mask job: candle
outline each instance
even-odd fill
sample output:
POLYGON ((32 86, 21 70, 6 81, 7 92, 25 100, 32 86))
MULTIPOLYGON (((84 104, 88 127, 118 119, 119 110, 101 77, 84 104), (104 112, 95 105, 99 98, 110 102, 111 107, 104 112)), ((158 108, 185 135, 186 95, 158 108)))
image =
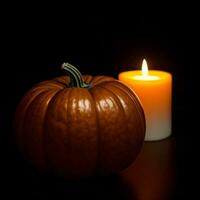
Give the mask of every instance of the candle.
POLYGON ((147 61, 144 59, 142 65, 142 70, 138 70, 123 72, 119 74, 119 80, 129 86, 138 96, 144 109, 146 121, 146 128, 145 141, 149 141, 160 140, 170 136, 171 132, 171 103, 172 81, 172 75, 167 72, 156 70, 148 70, 147 61))

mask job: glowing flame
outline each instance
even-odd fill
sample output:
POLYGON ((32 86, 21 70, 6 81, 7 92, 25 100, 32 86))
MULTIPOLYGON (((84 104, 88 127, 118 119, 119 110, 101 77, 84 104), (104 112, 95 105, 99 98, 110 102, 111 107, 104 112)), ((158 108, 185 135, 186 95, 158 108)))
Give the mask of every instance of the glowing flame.
POLYGON ((148 76, 148 67, 147 63, 145 59, 143 59, 142 66, 142 75, 144 76, 148 76))

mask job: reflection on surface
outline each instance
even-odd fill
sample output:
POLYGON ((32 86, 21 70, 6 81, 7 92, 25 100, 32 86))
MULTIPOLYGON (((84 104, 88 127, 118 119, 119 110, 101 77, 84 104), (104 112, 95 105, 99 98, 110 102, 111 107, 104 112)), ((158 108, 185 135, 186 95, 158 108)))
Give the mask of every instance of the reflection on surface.
POLYGON ((171 200, 175 184, 174 147, 174 138, 170 138, 157 142, 145 142, 142 150, 137 159, 130 167, 119 174, 105 177, 99 177, 88 180, 84 180, 77 182, 69 182, 51 177, 40 175, 26 166, 21 164, 17 160, 9 166, 16 166, 9 171, 13 172, 10 174, 12 181, 9 181, 9 189, 15 196, 24 197, 30 196, 39 197, 53 197, 56 199, 74 199, 72 200, 81 199, 93 200, 100 199, 116 200, 120 199, 125 200, 171 200))
POLYGON ((121 174, 126 183, 131 187, 135 197, 139 200, 155 200, 159 199, 160 200, 171 199, 174 189, 176 180, 175 179, 175 171, 174 148, 174 138, 168 138, 162 141, 152 142, 145 142, 142 150, 134 164, 123 172, 121 174))

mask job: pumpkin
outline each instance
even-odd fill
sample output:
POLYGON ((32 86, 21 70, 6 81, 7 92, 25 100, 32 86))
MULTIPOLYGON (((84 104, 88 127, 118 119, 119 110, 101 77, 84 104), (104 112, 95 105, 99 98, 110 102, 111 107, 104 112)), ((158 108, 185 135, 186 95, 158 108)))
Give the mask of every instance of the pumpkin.
POLYGON ((143 110, 137 97, 132 90, 114 78, 105 76, 93 76, 88 75, 82 76, 80 72, 73 66, 67 63, 63 63, 62 68, 70 76, 63 76, 37 84, 25 94, 17 108, 15 118, 15 130, 16 142, 21 152, 41 170, 49 171, 66 178, 74 179, 88 177, 99 174, 104 174, 117 172, 129 166, 135 159, 141 149, 144 140, 145 128, 145 119, 143 110))

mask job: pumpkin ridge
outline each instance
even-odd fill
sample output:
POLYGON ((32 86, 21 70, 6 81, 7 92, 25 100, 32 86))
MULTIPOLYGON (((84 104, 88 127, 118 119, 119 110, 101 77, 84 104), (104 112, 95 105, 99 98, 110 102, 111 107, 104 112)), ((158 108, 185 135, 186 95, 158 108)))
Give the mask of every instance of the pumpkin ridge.
POLYGON ((114 78, 107 76, 94 76, 92 80, 91 79, 91 83, 94 87, 94 85, 98 85, 102 83, 114 81, 114 78))
MULTIPOLYGON (((119 107, 121 111, 119 111, 123 113, 123 117, 125 120, 126 122, 127 120, 127 116, 125 112, 124 107, 123 107, 121 102, 119 98, 111 89, 107 88, 107 86, 108 82, 106 82, 105 86, 103 83, 99 85, 98 86, 98 87, 103 89, 104 90, 105 90, 113 95, 113 100, 114 98, 115 103, 117 103, 118 109, 119 107)), ((128 124, 126 123, 124 124, 126 128, 125 129, 127 132, 128 130, 128 124)), ((111 81, 108 83, 115 83, 111 86, 115 85, 116 81, 111 81)), ((119 89, 118 87, 117 89, 119 89)))
POLYGON ((94 76, 92 80, 91 79, 91 83, 96 85, 97 83, 98 85, 99 80, 103 79, 105 77, 103 76, 94 76))
MULTIPOLYGON (((137 106, 136 105, 136 109, 140 117, 140 121, 143 122, 143 119, 145 119, 145 116, 144 112, 141 105, 140 105, 138 97, 135 95, 134 91, 133 91, 127 87, 125 88, 123 84, 119 82, 116 82, 120 84, 120 86, 114 85, 114 87, 116 87, 122 90, 125 94, 129 96, 137 106), (135 97, 134 99, 132 94, 131 96, 128 92, 129 91, 132 93, 134 93, 135 97)), ((142 132, 145 132, 146 126, 145 120, 144 121, 144 123, 142 127, 144 127, 144 131, 142 132)))
POLYGON ((42 139, 43 143, 43 147, 44 163, 46 168, 46 163, 48 163, 48 158, 46 148, 47 148, 46 145, 46 141, 45 143, 46 139, 46 134, 48 134, 45 127, 46 123, 46 119, 48 111, 50 107, 49 106, 52 101, 56 98, 56 96, 64 90, 64 88, 62 89, 57 91, 52 97, 49 101, 47 107, 47 108, 44 115, 43 122, 43 130, 42 139))
POLYGON ((62 87, 63 90, 67 85, 68 87, 67 83, 65 84, 60 80, 52 80, 52 84, 54 82, 60 86, 62 87))
POLYGON ((39 88, 37 89, 41 88, 56 89, 62 89, 63 87, 63 83, 62 85, 57 83, 56 80, 52 79, 52 80, 43 81, 37 84, 36 84, 35 88, 39 88))
MULTIPOLYGON (((52 92, 51 90, 47 90, 49 91, 45 91, 36 96, 27 109, 26 114, 25 112, 24 129, 23 134, 24 150, 27 152, 35 152, 29 149, 34 149, 35 147, 39 147, 40 150, 38 152, 40 156, 37 158, 42 158, 37 160, 39 165, 42 167, 44 166, 44 162, 43 151, 42 149, 43 147, 44 146, 40 144, 43 144, 42 140, 43 134, 43 122, 42 124, 45 114, 45 112, 42 112, 46 110, 46 109, 41 110, 41 108, 45 108, 40 106, 45 102, 46 104, 46 100, 51 98, 52 92), (37 112, 38 111, 42 111, 40 117, 41 119, 39 122, 39 124, 31 123, 29 125, 29 120, 34 121, 33 119, 37 116, 33 116, 33 114, 30 118, 30 114, 32 110, 36 105, 37 112), (38 144, 34 143, 31 147, 31 140, 30 140, 32 136, 31 135, 35 133, 36 133, 36 141, 40 141, 36 143, 38 144), (36 130, 34 128, 35 125, 40 128, 36 130)), ((33 154, 28 154, 29 157, 36 156, 33 154)), ((58 92, 54 90, 53 93, 54 95, 54 92, 58 92)), ((36 112, 33 113, 37 114, 36 112)), ((32 138, 33 140, 35 139, 33 138, 32 138)))
MULTIPOLYGON (((139 139, 141 144, 142 143, 143 143, 142 137, 143 138, 144 138, 146 126, 145 119, 144 121, 145 117, 141 104, 140 106, 139 101, 137 98, 137 96, 135 96, 135 92, 134 94, 130 89, 123 85, 122 86, 124 87, 120 87, 115 84, 113 84, 114 87, 119 89, 119 90, 125 94, 130 98, 132 99, 134 105, 135 104, 138 106, 135 106, 136 112, 137 110, 138 118, 141 120, 138 120, 141 125, 140 128, 141 126, 143 130, 140 132, 144 135, 135 135, 137 136, 137 140, 139 139), (130 92, 132 92, 134 95, 134 96, 129 93, 130 92), (126 92, 126 87, 129 90, 127 91, 126 92)), ((134 153, 137 153, 134 155, 137 155, 141 150, 141 148, 137 150, 139 151, 134 153)), ((120 85, 121 85, 121 83, 117 81, 120 85)))
POLYGON ((66 164, 70 162, 71 159, 71 164, 69 164, 70 168, 68 170, 69 172, 72 171, 72 176, 77 176, 77 173, 86 176, 96 173, 96 169, 97 149, 97 137, 96 130, 94 131, 96 124, 96 120, 94 114, 96 109, 95 104, 93 101, 92 95, 90 94, 89 90, 81 88, 72 88, 72 94, 69 95, 70 98, 68 103, 69 107, 69 113, 67 114, 69 121, 65 121, 69 127, 69 132, 68 136, 71 141, 69 141, 70 148, 66 148, 67 152, 69 156, 68 160, 66 160, 66 164), (87 114, 86 112, 88 108, 83 106, 85 106, 85 100, 90 100, 89 105, 90 103, 90 109, 93 113, 88 117, 92 116, 91 123, 89 120, 87 123, 87 114), (82 123, 77 123, 81 118, 78 116, 82 116, 86 121, 86 122, 82 123), (80 160, 80 165, 78 165, 80 169, 77 168, 77 161, 80 160), (86 141, 88 141, 92 146, 86 144, 86 141), (82 135, 81 129, 86 133, 82 135), (77 154, 81 157, 75 159, 77 154), (81 106, 85 107, 81 112, 81 106), (87 130, 92 130, 92 132, 87 132, 87 130), (90 147, 93 147, 91 153, 90 147), (80 104, 81 101, 84 104, 80 104), (76 145, 80 143, 80 146, 76 145), (76 140, 73 139, 76 138, 76 140))
MULTIPOLYGON (((95 95, 93 94, 92 90, 91 89, 89 93, 90 93, 93 100, 93 102, 95 106, 96 123, 97 137, 97 146, 96 150, 97 148, 97 152, 96 167, 96 171, 98 172, 100 167, 99 164, 100 163, 99 161, 100 155, 99 157, 100 153, 100 150, 101 152, 100 147, 100 135, 101 137, 100 131, 99 116, 97 110, 97 105, 96 105, 97 103, 95 99, 95 95)), ((98 103, 99 107, 100 107, 100 106, 98 103)))
POLYGON ((57 81, 61 84, 66 86, 67 85, 68 85, 70 80, 69 76, 65 75, 57 77, 56 77, 50 81, 57 81))
MULTIPOLYGON (((67 99, 67 103, 69 104, 70 97, 73 90, 74 89, 70 89, 66 92, 68 92, 67 99)), ((69 141, 71 136, 69 129, 70 130, 69 128, 70 124, 69 125, 69 120, 68 118, 66 123, 65 121, 66 126, 68 130, 69 135, 68 133, 69 141)), ((68 105, 67 104, 66 115, 66 117, 67 115, 69 119, 69 110, 70 106, 68 105)), ((65 137, 66 139, 66 135, 65 133, 65 137)), ((66 153, 66 149, 65 147, 65 151, 66 153)), ((66 142, 65 145, 66 147, 66 142)), ((65 160, 67 163, 66 159, 65 160)))
POLYGON ((98 86, 101 86, 103 84, 104 86, 105 82, 107 84, 112 84, 112 83, 114 84, 119 81, 113 80, 109 80, 102 82, 98 83, 98 86))
MULTIPOLYGON (((101 172, 105 173, 109 173, 110 171, 121 170, 123 165, 122 163, 120 169, 119 168, 117 169, 114 167, 118 166, 121 164, 118 162, 117 156, 115 158, 113 157, 114 160, 110 160, 109 158, 109 164, 107 164, 105 159, 104 156, 104 155, 109 154, 108 149, 105 152, 105 148, 102 152, 102 149, 99 154, 100 163, 99 168, 100 166, 101 171, 98 172, 102 173, 101 172), (116 166, 115 165, 116 163, 116 166)), ((112 102, 113 100, 113 105, 114 103, 116 107, 119 108, 119 103, 116 102, 116 98, 112 96, 111 98, 109 98, 112 102), (110 99, 112 98, 112 100, 110 99)), ((96 88, 100 88, 100 89, 105 91, 108 94, 111 92, 106 88, 99 86, 101 85, 96 85, 96 88)), ((101 139, 100 139, 99 141, 100 147, 103 146, 105 141, 101 139)), ((112 149, 111 148, 111 153, 112 151, 113 150, 115 156, 116 155, 118 155, 115 153, 120 151, 116 150, 116 146, 115 145, 114 149, 112 149)), ((97 113, 101 113, 102 106, 101 105, 98 100, 97 102, 99 106, 99 112, 97 113)), ((104 97, 103 98, 108 106, 108 107, 110 106, 109 104, 104 97)), ((110 157, 111 159, 113 154, 113 153, 106 158, 110 157)), ((100 127, 100 132, 103 128, 104 127, 100 127)), ((109 147, 109 142, 105 145, 108 145, 109 147)), ((100 133, 100 138, 101 138, 101 134, 100 133)), ((127 126, 125 129, 127 130, 127 126)), ((122 110, 120 109, 119 109, 120 111, 122 110)), ((104 108, 104 110, 103 113, 105 110, 104 108)), ((115 130, 117 131, 116 128, 115 130)), ((108 83, 107 81, 106 83, 108 83)), ((120 106, 121 108, 121 105, 120 106)), ((105 137, 105 134, 104 135, 105 137)))
MULTIPOLYGON (((106 87, 106 85, 104 86, 100 85, 98 86, 106 90, 111 93, 112 93, 112 94, 115 98, 116 102, 118 102, 118 106, 122 109, 121 110, 123 113, 124 118, 126 119, 127 116, 126 116, 124 108, 121 103, 119 97, 111 90, 106 87)), ((126 125, 126 131, 128 128, 127 123, 126 125)), ((111 83, 113 82, 115 81, 111 81, 111 83)))
POLYGON ((89 83, 87 84, 91 84, 91 82, 93 79, 94 78, 90 75, 83 75, 83 78, 84 82, 89 83))

